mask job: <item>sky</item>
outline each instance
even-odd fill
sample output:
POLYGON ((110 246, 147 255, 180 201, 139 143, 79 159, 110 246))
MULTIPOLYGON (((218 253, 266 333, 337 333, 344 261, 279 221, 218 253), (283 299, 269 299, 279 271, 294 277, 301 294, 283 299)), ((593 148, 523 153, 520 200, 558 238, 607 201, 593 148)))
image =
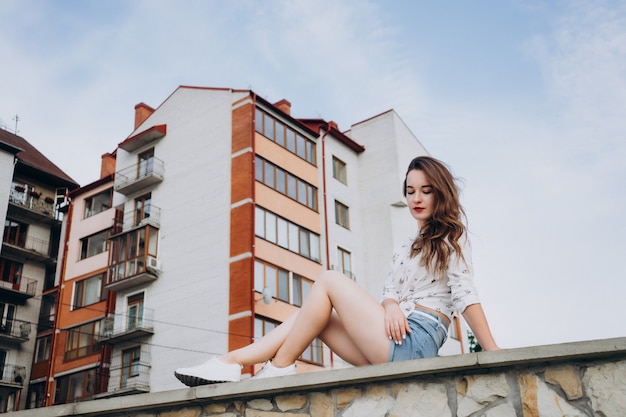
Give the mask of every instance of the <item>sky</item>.
POLYGON ((504 349, 626 336, 623 301, 626 290, 626 236, 626 1, 506 0, 462 1, 280 0, 171 0, 0 0, 0 126, 25 138, 78 183, 85 185, 99 178, 101 154, 113 151, 133 130, 135 104, 143 102, 155 108, 180 85, 250 89, 271 102, 285 98, 292 103, 292 117, 333 119, 342 129, 393 108, 431 155, 447 163, 462 182, 462 202, 466 208, 474 251, 475 280, 496 341, 504 349))

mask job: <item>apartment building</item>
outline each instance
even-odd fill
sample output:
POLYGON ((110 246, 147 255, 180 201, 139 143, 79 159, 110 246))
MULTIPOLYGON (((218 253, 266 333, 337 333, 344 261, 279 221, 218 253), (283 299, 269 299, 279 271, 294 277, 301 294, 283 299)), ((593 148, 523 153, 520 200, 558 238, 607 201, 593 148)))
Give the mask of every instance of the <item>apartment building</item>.
MULTIPOLYGON (((248 344, 275 327, 298 309, 321 270, 338 269, 379 297, 394 244, 413 233, 415 225, 403 201, 401 185, 410 159, 427 152, 392 109, 354 125, 344 133, 333 121, 292 117, 290 101, 271 103, 248 90, 180 86, 155 109, 141 102, 135 108, 135 128, 112 153, 103 155, 101 179, 72 192, 66 219, 68 231, 53 358, 45 388, 46 405, 143 392, 157 392, 183 387, 172 375, 175 369, 248 344)), ((305 372, 346 365, 316 339, 299 359, 299 371, 305 372)), ((450 351, 461 352, 463 343, 452 338, 450 351)), ((251 375, 257 370, 250 368, 243 371, 251 375)))
MULTIPOLYGON (((2 234, 2 245, 0 253, 0 412, 8 412, 24 408, 28 399, 27 394, 32 375, 45 374, 42 370, 47 367, 51 353, 50 347, 56 310, 59 242, 63 240, 62 217, 61 209, 66 201, 68 192, 78 187, 74 181, 23 138, 4 130, 0 130, 0 215, 5 219, 2 234)), ((42 399, 33 397, 34 404, 42 399)))

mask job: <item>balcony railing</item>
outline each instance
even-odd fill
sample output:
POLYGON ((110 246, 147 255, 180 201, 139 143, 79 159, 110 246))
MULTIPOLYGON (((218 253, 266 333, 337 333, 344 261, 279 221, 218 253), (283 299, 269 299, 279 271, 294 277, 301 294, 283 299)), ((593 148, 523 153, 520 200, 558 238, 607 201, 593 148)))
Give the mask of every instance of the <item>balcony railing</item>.
POLYGON ((10 190, 9 198, 9 202, 13 204, 37 213, 40 215, 54 219, 55 217, 55 200, 51 197, 45 197, 33 190, 28 190, 24 187, 12 186, 10 190))
POLYGON ((148 336, 153 334, 154 310, 149 308, 142 307, 139 311, 130 309, 124 314, 111 314, 107 317, 103 319, 103 324, 101 327, 100 341, 119 342, 148 336))
POLYGON ((7 364, 2 365, 4 366, 0 366, 0 385, 8 385, 16 387, 23 387, 26 374, 26 368, 22 366, 7 364))
POLYGON ((11 282, 0 280, 0 294, 7 294, 11 299, 15 299, 17 302, 24 303, 26 299, 34 297, 36 292, 37 284, 37 280, 25 277, 23 275, 15 280, 18 282, 11 282))
POLYGON ((11 319, 0 322, 0 340, 7 342, 20 343, 24 342, 28 340, 32 330, 32 324, 29 322, 14 319, 11 319))
POLYGON ((114 189, 118 192, 127 195, 136 191, 153 185, 162 182, 164 178, 164 162, 157 158, 152 158, 147 162, 143 161, 139 163, 123 169, 115 173, 115 180, 114 189))
POLYGON ((3 240, 4 244, 10 245, 19 253, 23 256, 29 257, 34 256, 35 258, 48 259, 50 258, 50 241, 48 240, 37 238, 30 236, 23 238, 12 239, 8 236, 5 236, 3 240))
POLYGON ((117 211, 114 221, 114 234, 125 232, 131 229, 147 225, 151 225, 157 228, 160 228, 160 224, 161 208, 150 204, 149 208, 138 214, 136 210, 131 210, 127 211, 122 215, 121 211, 117 211))
POLYGON ((151 367, 149 363, 144 361, 143 357, 141 362, 137 364, 133 364, 117 368, 111 368, 110 372, 109 387, 108 392, 113 395, 128 394, 143 393, 150 392, 150 371, 151 367))
POLYGON ((119 291, 146 284, 155 281, 158 277, 159 268, 157 259, 151 256, 140 256, 140 257, 127 260, 110 266, 105 287, 110 290, 115 291, 119 291), (157 264, 155 267, 153 264, 157 264))

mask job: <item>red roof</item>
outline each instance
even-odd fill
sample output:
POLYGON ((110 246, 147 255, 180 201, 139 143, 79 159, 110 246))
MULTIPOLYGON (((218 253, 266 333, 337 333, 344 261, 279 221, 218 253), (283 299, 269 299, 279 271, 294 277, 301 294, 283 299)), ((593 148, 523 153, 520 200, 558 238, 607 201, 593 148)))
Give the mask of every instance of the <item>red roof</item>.
POLYGON ((36 172, 42 173, 49 177, 52 177, 54 185, 61 186, 66 186, 70 188, 75 188, 79 185, 70 177, 41 153, 25 139, 6 130, 0 128, 0 142, 19 149, 17 153, 18 165, 22 165, 24 168, 32 170, 36 172))

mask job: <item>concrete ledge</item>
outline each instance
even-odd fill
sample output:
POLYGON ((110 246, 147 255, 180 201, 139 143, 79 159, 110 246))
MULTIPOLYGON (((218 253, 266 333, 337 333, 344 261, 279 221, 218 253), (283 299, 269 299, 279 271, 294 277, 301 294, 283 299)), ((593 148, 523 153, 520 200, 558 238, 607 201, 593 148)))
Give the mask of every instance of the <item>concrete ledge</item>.
POLYGON ((11 413, 16 417, 91 416, 121 416, 140 411, 151 416, 158 410, 217 402, 247 400, 275 395, 302 394, 313 391, 328 391, 334 389, 377 383, 430 380, 452 375, 481 374, 509 369, 525 369, 542 364, 555 365, 585 362, 595 362, 612 358, 621 359, 626 358, 626 337, 611 339, 560 344, 440 357, 370 366, 315 372, 284 377, 260 380, 246 380, 236 383, 226 383, 169 391, 110 398, 61 405, 11 413))

